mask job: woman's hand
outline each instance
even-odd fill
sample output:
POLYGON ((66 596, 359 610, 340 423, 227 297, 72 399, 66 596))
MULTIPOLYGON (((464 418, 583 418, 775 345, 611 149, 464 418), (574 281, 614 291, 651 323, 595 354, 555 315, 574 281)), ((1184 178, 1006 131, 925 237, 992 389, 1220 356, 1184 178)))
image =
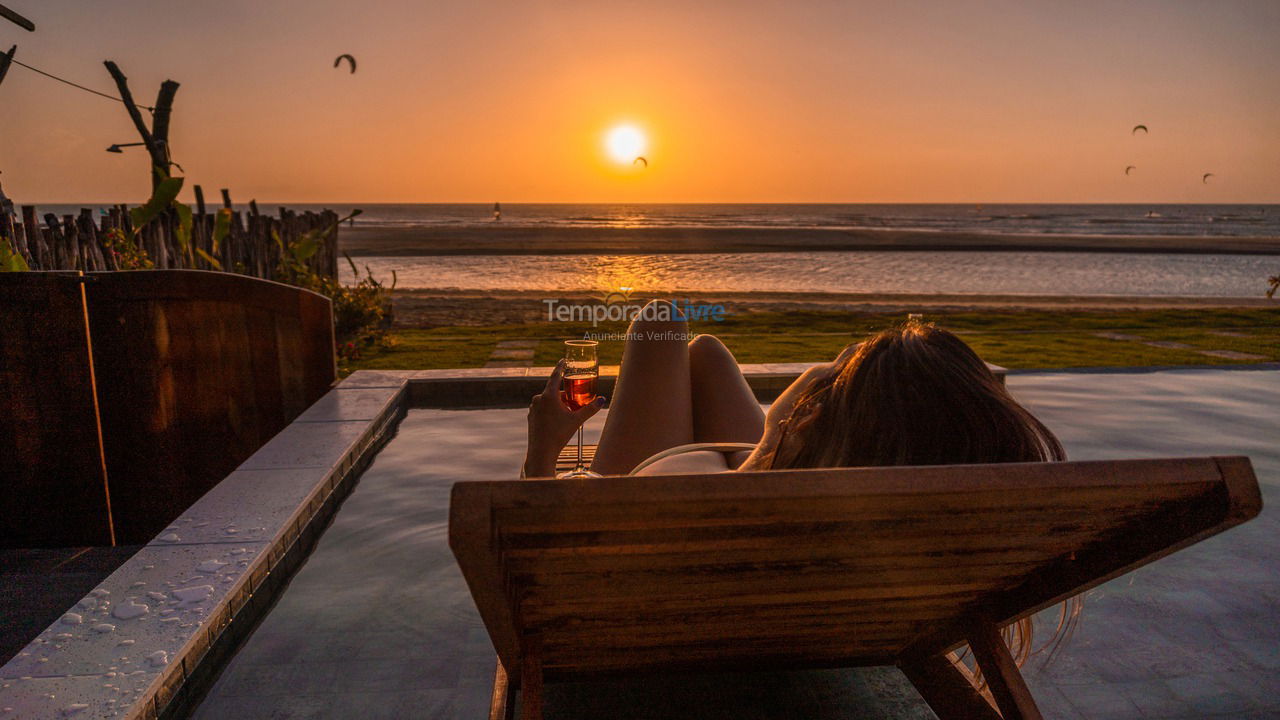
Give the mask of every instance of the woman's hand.
POLYGON ((605 404, 605 397, 597 395, 593 402, 575 411, 568 408, 562 400, 560 390, 566 362, 562 358, 551 374, 542 392, 532 398, 528 415, 528 448, 523 473, 527 477, 553 476, 557 457, 579 427, 600 410, 605 404))

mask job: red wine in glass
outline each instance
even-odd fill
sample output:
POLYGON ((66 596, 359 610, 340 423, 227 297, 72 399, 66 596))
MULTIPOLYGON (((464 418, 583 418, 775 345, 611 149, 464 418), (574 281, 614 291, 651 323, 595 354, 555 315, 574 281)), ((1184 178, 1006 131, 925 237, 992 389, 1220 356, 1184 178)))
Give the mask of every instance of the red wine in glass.
POLYGON ((575 411, 590 404, 596 396, 595 388, 597 373, 582 373, 580 374, 567 375, 562 378, 561 397, 568 408, 575 411))
MULTIPOLYGON (((597 342, 589 340, 570 340, 565 342, 565 360, 561 388, 561 398, 567 408, 576 411, 592 403, 596 397, 596 382, 598 371, 597 342)), ((577 433, 577 462, 574 469, 557 476, 562 479, 574 479, 600 477, 585 466, 583 455, 583 428, 579 425, 577 433)))

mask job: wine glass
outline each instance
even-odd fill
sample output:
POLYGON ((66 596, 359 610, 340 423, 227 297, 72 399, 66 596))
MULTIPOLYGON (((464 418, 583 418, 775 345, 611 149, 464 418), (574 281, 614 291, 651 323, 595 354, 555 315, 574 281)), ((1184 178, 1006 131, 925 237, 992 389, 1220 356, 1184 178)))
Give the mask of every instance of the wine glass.
MULTIPOLYGON (((561 387, 561 399, 568 408, 575 411, 593 402, 597 396, 595 388, 598 372, 597 342, 589 340, 570 340, 565 342, 565 358, 566 362, 561 387)), ((557 476, 561 479, 574 479, 602 477, 585 467, 583 460, 583 429, 580 425, 577 434, 577 462, 575 468, 557 476)))

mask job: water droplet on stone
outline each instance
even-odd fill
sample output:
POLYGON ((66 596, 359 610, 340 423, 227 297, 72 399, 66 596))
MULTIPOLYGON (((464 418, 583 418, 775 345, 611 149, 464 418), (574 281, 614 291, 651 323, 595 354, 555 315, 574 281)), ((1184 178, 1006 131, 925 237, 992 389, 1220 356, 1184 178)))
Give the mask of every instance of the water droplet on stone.
POLYGON ((202 573, 216 573, 223 567, 225 567, 229 563, 216 559, 209 559, 199 564, 196 569, 202 573))
POLYGON ((122 620, 127 620, 139 617, 148 613, 150 608, 144 604, 136 603, 132 600, 126 600, 124 603, 118 604, 112 612, 113 617, 122 620))

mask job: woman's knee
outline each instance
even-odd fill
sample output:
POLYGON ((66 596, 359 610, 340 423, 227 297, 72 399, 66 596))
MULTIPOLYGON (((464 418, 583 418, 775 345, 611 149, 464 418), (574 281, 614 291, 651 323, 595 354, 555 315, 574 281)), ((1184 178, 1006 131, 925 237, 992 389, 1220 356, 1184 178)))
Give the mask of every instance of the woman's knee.
MULTIPOLYGON (((632 321, 630 328, 633 337, 657 334, 661 339, 686 341, 688 337, 688 325, 685 317, 678 307, 666 300, 650 300, 632 321)), ((641 337, 638 339, 652 339, 649 337, 641 337)))
POLYGON ((688 345, 691 366, 695 368, 728 364, 737 364, 730 350, 715 335, 699 334, 692 339, 688 345))

